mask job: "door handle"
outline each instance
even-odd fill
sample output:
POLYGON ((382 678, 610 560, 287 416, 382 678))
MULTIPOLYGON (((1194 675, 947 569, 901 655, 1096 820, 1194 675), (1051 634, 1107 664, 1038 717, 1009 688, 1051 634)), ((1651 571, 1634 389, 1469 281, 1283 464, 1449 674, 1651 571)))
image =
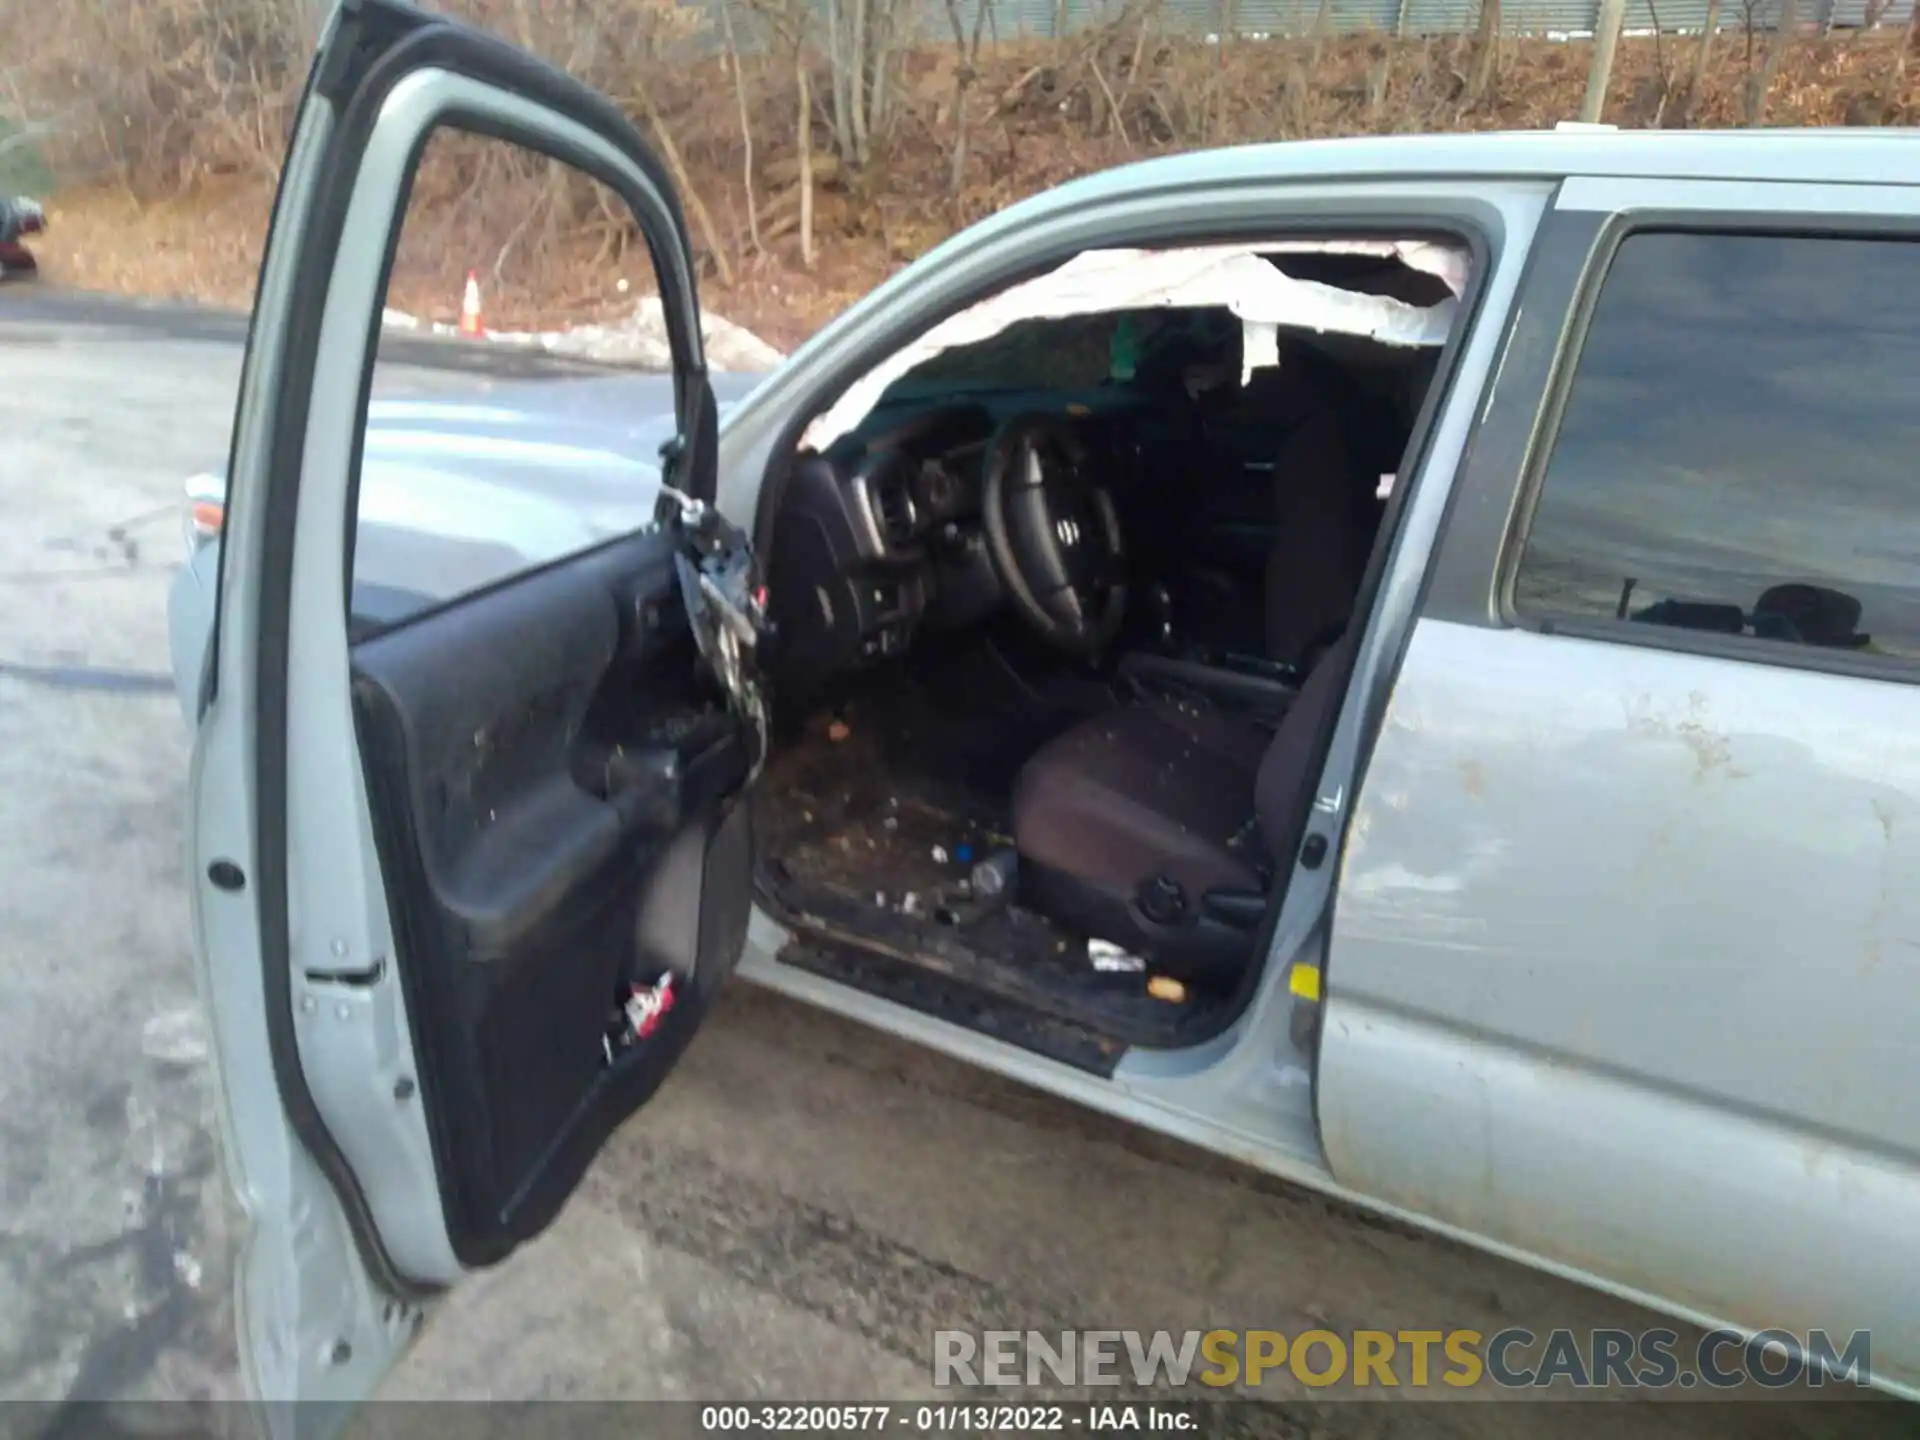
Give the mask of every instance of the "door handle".
POLYGON ((679 827, 684 807, 684 765, 679 751, 669 746, 636 750, 618 746, 608 755, 603 768, 603 796, 616 812, 623 835, 646 832, 671 833, 679 827))

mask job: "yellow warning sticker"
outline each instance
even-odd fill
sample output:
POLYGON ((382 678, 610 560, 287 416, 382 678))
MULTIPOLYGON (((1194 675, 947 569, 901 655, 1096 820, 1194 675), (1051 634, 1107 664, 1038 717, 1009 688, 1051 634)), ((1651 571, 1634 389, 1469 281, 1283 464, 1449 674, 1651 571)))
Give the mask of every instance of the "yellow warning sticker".
POLYGON ((1293 994, 1312 1001, 1319 1001, 1321 997, 1321 976, 1318 968, 1305 964, 1297 964, 1290 970, 1289 987, 1293 994))

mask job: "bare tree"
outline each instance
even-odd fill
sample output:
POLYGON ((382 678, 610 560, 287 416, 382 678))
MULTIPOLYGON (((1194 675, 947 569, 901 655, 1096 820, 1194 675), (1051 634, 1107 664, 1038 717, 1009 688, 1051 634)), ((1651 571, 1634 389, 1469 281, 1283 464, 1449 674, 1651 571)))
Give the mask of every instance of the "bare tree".
POLYGON ((1675 89, 1674 74, 1669 62, 1664 42, 1665 30, 1659 17, 1655 0, 1647 0, 1654 52, 1655 73, 1650 84, 1655 96, 1653 113, 1646 123, 1649 128, 1658 129, 1664 125, 1667 108, 1675 89))
POLYGON ((1111 87, 1099 62, 1098 55, 1090 52, 1087 59, 1090 72, 1100 91, 1105 104, 1103 114, 1107 117, 1106 121, 1118 135, 1125 149, 1131 154, 1132 148, 1131 138, 1124 121, 1119 101, 1111 87))
POLYGON ((913 28, 901 24, 900 0, 867 0, 869 11, 868 51, 870 67, 867 101, 869 143, 890 133, 895 115, 893 89, 890 78, 897 64, 901 45, 914 37, 913 28))
POLYGON ((750 242, 756 252, 762 251, 754 178, 754 157, 753 134, 742 59, 731 15, 732 0, 718 0, 727 61, 734 80, 743 146, 743 186, 750 242))
POLYGON ((1476 57, 1467 93, 1470 104, 1478 106, 1485 99, 1498 72, 1500 38, 1502 18, 1501 0, 1482 0, 1476 37, 1476 57))
POLYGON ((691 178, 672 128, 655 103, 650 91, 635 73, 633 105, 644 114, 653 132, 656 143, 682 197, 691 211, 696 225, 712 259, 721 283, 729 287, 733 282, 732 266, 710 211, 691 178))
POLYGON ((814 207, 813 181, 812 118, 812 104, 809 67, 804 42, 795 46, 795 59, 797 102, 796 141, 798 149, 799 233, 803 266, 810 269, 814 259, 813 211, 814 207))
POLYGON ((1236 11, 1235 0, 1217 0, 1216 44, 1215 63, 1207 79, 1205 93, 1202 99, 1200 134, 1203 141, 1210 139, 1214 133, 1224 85, 1229 46, 1233 41, 1236 23, 1236 11))
POLYGON ((856 165, 865 166, 869 157, 868 97, 870 93, 870 69, 872 62, 869 50, 871 32, 867 0, 853 0, 849 46, 852 63, 849 79, 850 125, 854 153, 849 157, 856 165))
POLYGON ((1712 49, 1719 24, 1722 0, 1707 0, 1707 6, 1688 84, 1680 123, 1689 123, 1703 93, 1712 49))
POLYGON ((1749 69, 1746 79, 1745 98, 1745 121, 1750 128, 1764 125, 1770 90, 1786 48, 1792 43, 1797 26, 1797 0, 1782 0, 1773 43, 1769 46, 1764 64, 1757 71, 1751 66, 1752 40, 1749 28, 1749 69))
POLYGON ((1394 57, 1394 47, 1382 45, 1375 48, 1375 52, 1366 72, 1365 87, 1367 112, 1370 120, 1378 116, 1387 99, 1391 85, 1394 57))
MULTIPOLYGON (((771 32, 775 50, 784 49, 792 64, 796 90, 795 127, 798 228, 803 267, 811 268, 814 257, 814 155, 812 141, 813 104, 808 30, 813 10, 808 0, 747 0, 751 7, 771 32)), ((769 215, 769 235, 783 233, 769 215)), ((779 207, 778 197, 769 206, 770 211, 779 207)), ((769 179, 773 179, 775 166, 769 165, 769 179)))
POLYGON ((968 139, 966 93, 977 78, 976 64, 991 0, 975 0, 974 21, 970 36, 964 29, 959 9, 959 0, 945 0, 945 6, 957 47, 953 109, 954 138, 952 146, 949 191, 957 202, 963 188, 968 139))
POLYGON ((1331 28, 1332 8, 1332 0, 1319 0, 1313 24, 1309 69, 1317 73, 1322 58, 1325 40, 1331 28))
POLYGON ((1761 0, 1739 0, 1741 12, 1740 24, 1743 50, 1744 75, 1741 102, 1744 111, 1750 100, 1759 39, 1760 22, 1757 11, 1761 0))
POLYGON ((852 163, 854 152, 851 119, 851 73, 859 67, 849 54, 842 0, 826 0, 827 40, 832 127, 836 152, 844 159, 852 163))
POLYGON ((1587 85, 1579 117, 1585 123, 1598 123, 1603 113, 1624 13, 1624 0, 1601 0, 1587 85))
MULTIPOLYGON (((1111 99, 1110 106, 1113 122, 1129 152, 1133 147, 1124 122, 1127 103, 1133 87, 1142 75, 1148 33, 1157 16, 1160 0, 1144 0, 1137 8, 1137 24, 1134 43, 1117 98, 1111 99)), ((1134 14, 1136 8, 1131 2, 1121 18, 1120 28, 1124 28, 1128 16, 1134 14)), ((1322 0, 1323 7, 1331 6, 1331 0, 1322 0)))
POLYGON ((1882 110, 1890 116, 1899 102, 1910 58, 1920 51, 1920 4, 1916 4, 1910 16, 1902 41, 1898 47, 1894 63, 1886 87, 1882 110))
POLYGON ((896 40, 896 0, 826 0, 831 111, 835 147, 841 161, 851 168, 864 167, 871 159, 874 137, 884 132, 889 115, 890 91, 886 78, 893 63, 896 40))

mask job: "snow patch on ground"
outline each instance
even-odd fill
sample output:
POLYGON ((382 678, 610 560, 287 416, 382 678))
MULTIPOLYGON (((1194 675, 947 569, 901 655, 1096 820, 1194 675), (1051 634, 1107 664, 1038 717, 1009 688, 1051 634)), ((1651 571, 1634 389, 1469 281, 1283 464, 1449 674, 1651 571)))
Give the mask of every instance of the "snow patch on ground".
MULTIPOLYGON (((661 300, 652 296, 641 299, 628 318, 605 324, 582 325, 559 331, 533 332, 484 331, 482 338, 489 342, 606 363, 662 370, 669 368, 671 359, 661 300)), ((757 372, 771 369, 785 358, 783 353, 743 327, 709 313, 703 317, 703 332, 708 364, 712 370, 757 372)), ((458 326, 425 321, 399 310, 383 310, 383 326, 438 336, 458 336, 458 326)))

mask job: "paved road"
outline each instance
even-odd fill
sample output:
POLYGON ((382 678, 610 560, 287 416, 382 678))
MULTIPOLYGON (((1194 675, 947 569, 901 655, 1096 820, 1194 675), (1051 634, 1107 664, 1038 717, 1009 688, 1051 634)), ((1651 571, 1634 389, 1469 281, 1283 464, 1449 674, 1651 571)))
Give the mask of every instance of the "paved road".
MULTIPOLYGON (((234 1221, 220 1177, 204 1027, 196 1002, 184 897, 181 822, 189 745, 166 674, 165 589, 182 555, 180 480, 223 460, 245 327, 241 318, 175 307, 142 307, 15 288, 0 291, 0 916, 0 974, 8 987, 0 1009, 0 1397, 229 1396, 235 1379, 229 1260, 234 1221)), ((389 355, 434 361, 435 369, 383 367, 399 389, 484 385, 468 349, 402 339, 389 355)), ((554 372, 553 361, 486 350, 490 373, 515 379, 554 372)))
MULTIPOLYGON (((389 1387, 398 1397, 904 1398, 925 1393, 929 1332, 938 1326, 1401 1327, 1645 1324, 1648 1317, 1589 1292, 1387 1225, 760 992, 735 989, 656 1103, 613 1142, 575 1203, 546 1238, 454 1299, 389 1387)), ((196 1008, 180 877, 186 737, 165 685, 164 590, 180 549, 175 509, 179 477, 222 456, 238 362, 234 324, 43 300, 17 305, 0 292, 0 915, 0 1398, 219 1397, 235 1392, 229 1253, 235 1225, 219 1175, 205 1032, 196 1008)), ((1289 1410, 1285 1434, 1766 1437, 1819 1433, 1820 1424, 1780 1405, 1340 1405, 1289 1410)), ((483 380, 420 368, 397 381, 422 390, 483 380)))

